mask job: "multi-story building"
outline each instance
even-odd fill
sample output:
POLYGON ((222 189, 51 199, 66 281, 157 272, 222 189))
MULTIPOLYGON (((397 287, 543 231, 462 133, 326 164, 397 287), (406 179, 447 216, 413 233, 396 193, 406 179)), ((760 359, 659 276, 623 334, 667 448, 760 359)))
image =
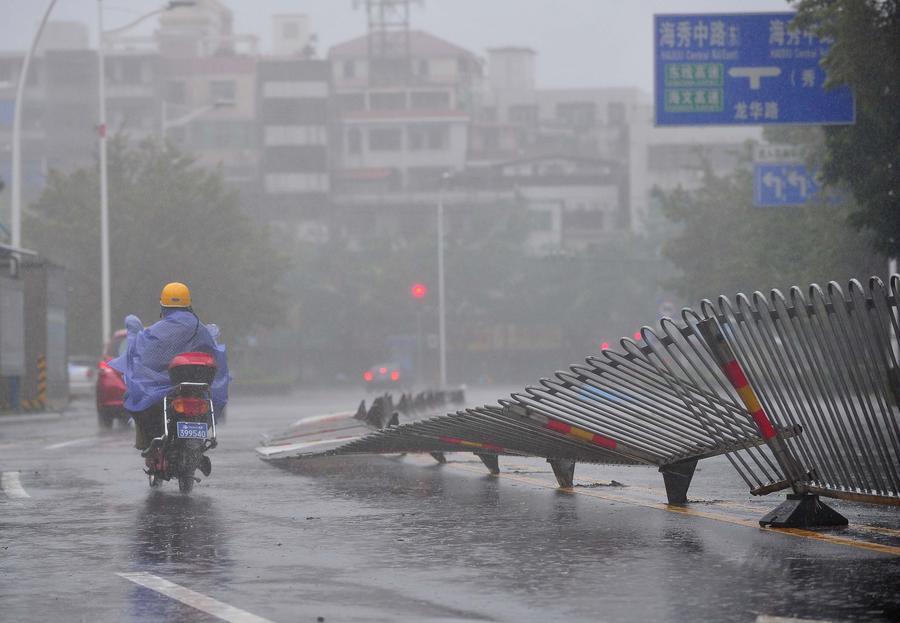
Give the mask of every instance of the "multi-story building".
MULTIPOLYGON (((743 140, 760 136, 756 129, 668 129, 652 127, 650 96, 635 88, 541 89, 535 78, 535 51, 521 46, 488 49, 486 59, 429 33, 410 29, 408 21, 380 22, 370 13, 369 33, 331 47, 325 60, 315 60, 315 39, 305 14, 273 15, 273 57, 259 56, 255 37, 233 33, 231 12, 221 0, 204 0, 163 14, 153 36, 132 37, 125 33, 107 39, 106 84, 109 131, 134 139, 162 135, 194 155, 202 166, 221 167, 226 181, 239 190, 262 220, 325 222, 325 214, 350 214, 345 220, 364 233, 400 233, 436 205, 445 175, 454 173, 461 180, 496 178, 489 185, 460 194, 460 188, 444 194, 452 211, 455 196, 469 208, 499 200, 522 200, 543 229, 534 233, 532 248, 583 247, 601 243, 611 232, 643 229, 653 189, 698 184, 698 145, 703 145, 714 166, 727 169, 735 165, 733 154, 743 140), (540 173, 509 183, 509 170, 559 171, 553 177, 540 173)), ((48 168, 68 169, 91 162, 96 152, 97 98, 97 53, 89 48, 85 25, 51 23, 32 67, 26 94, 23 154, 27 198, 36 196, 48 168)), ((15 79, 22 56, 0 56, 0 141, 10 134, 15 79)), ((0 152, 0 174, 8 178, 9 152, 0 152)))
POLYGON ((706 167, 718 175, 728 174, 739 166, 748 141, 762 141, 762 130, 758 127, 654 127, 652 105, 649 101, 639 106, 636 117, 630 127, 629 166, 631 183, 629 188, 633 227, 637 231, 644 231, 652 220, 659 218, 653 197, 655 190, 669 191, 679 187, 689 191, 701 187, 706 167))
MULTIPOLYGON (((47 172, 53 168, 65 171, 90 162, 96 153, 97 135, 97 54, 87 47, 87 28, 81 24, 65 22, 48 24, 42 43, 32 60, 24 92, 22 131, 22 162, 23 200, 28 201, 37 197, 44 185, 47 172)), ((9 185, 12 158, 11 139, 16 102, 15 93, 24 57, 24 53, 8 53, 0 56, 0 175, 9 185)), ((9 193, 2 193, 0 197, 4 210, 3 222, 8 222, 7 209, 9 193)))
POLYGON ((408 42, 410 71, 388 80, 378 78, 376 64, 372 62, 369 36, 362 36, 332 47, 329 52, 337 113, 336 190, 338 194, 365 191, 392 192, 433 189, 444 172, 461 170, 465 167, 468 148, 468 130, 473 102, 481 81, 481 66, 474 54, 428 33, 411 30, 408 42))
POLYGON ((275 220, 309 221, 322 219, 331 187, 329 167, 329 123, 330 67, 326 61, 296 58, 270 58, 259 61, 257 75, 259 143, 261 147, 259 167, 261 184, 265 199, 260 217, 275 220))

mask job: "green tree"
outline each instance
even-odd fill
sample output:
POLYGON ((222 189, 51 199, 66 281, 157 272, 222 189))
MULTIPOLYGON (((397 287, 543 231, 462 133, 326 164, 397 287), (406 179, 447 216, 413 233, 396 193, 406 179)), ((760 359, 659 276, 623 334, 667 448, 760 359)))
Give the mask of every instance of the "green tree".
POLYGON ((797 12, 796 25, 824 37, 831 37, 835 41, 823 62, 828 75, 828 85, 848 85, 854 90, 856 98, 856 124, 825 127, 825 150, 822 173, 827 184, 848 186, 857 201, 857 208, 849 214, 851 223, 859 228, 869 228, 873 233, 873 241, 879 250, 890 256, 900 256, 900 127, 900 0, 802 0, 796 4, 797 12))
POLYGON ((752 172, 749 166, 750 150, 749 146, 742 166, 730 174, 718 176, 707 166, 700 187, 692 192, 681 189, 658 193, 663 213, 678 226, 664 245, 664 253, 680 271, 668 284, 691 304, 703 298, 772 288, 869 276, 883 270, 885 261, 873 248, 871 231, 858 232, 847 226, 847 217, 856 207, 851 201, 834 202, 824 198, 801 207, 781 208, 762 208, 754 206, 752 200, 752 172))
MULTIPOLYGON (((147 325, 157 318, 159 290, 167 281, 184 281, 191 286, 198 315, 206 322, 218 322, 228 340, 245 335, 257 327, 276 324, 283 316, 283 295, 278 286, 286 261, 273 248, 266 233, 254 225, 239 209, 237 194, 225 188, 220 172, 199 168, 190 156, 152 140, 130 145, 122 136, 109 142, 109 182, 112 325, 120 328, 126 314, 137 313, 147 325)), ((100 340, 100 228, 98 167, 94 166, 66 174, 51 171, 45 191, 28 211, 24 229, 28 245, 68 269, 70 352, 96 353, 100 340)))
MULTIPOLYGON (((613 341, 656 319, 659 300, 658 279, 663 263, 653 243, 644 237, 619 234, 594 251, 549 257, 529 253, 527 243, 531 222, 523 205, 512 202, 462 213, 447 209, 446 262, 447 324, 452 376, 473 380, 483 372, 494 378, 509 378, 529 367, 528 380, 597 351, 602 341, 613 341), (522 348, 522 342, 533 338, 533 349, 522 348), (562 344, 553 348, 554 336, 562 336, 562 344), (461 361, 471 364, 460 372, 461 361)), ((341 372, 353 379, 367 367, 387 356, 388 336, 413 336, 416 331, 416 312, 421 310, 425 333, 437 332, 437 278, 435 224, 432 212, 414 217, 420 220, 408 236, 366 237, 352 243, 338 235, 324 244, 301 244, 290 285, 297 302, 292 316, 302 340, 304 364, 331 378, 341 372), (427 284, 430 290, 424 301, 411 301, 409 286, 417 281, 427 284)))
MULTIPOLYGON (((340 233, 346 223, 337 220, 331 239, 324 243, 303 243, 296 247, 295 268, 288 282, 295 301, 292 317, 306 353, 319 353, 319 364, 333 373, 361 370, 389 354, 385 350, 387 337, 415 334, 417 310, 422 312, 426 332, 436 332, 437 280, 435 223, 433 213, 416 216, 420 227, 411 235, 346 237, 340 233), (424 301, 411 301, 409 286, 417 281, 427 284, 430 292, 424 301)), ((508 294, 525 253, 524 242, 527 232, 527 220, 516 206, 500 205, 459 219, 448 210, 445 257, 447 314, 454 327, 471 326, 502 316, 508 294)))

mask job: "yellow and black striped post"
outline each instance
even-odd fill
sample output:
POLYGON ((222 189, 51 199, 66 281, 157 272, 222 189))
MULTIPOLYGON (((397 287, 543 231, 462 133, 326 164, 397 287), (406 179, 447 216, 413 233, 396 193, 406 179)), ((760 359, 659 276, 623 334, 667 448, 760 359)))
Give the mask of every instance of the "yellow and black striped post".
POLYGON ((807 475, 793 455, 774 426, 769 416, 761 405, 759 400, 732 348, 728 343, 722 330, 715 318, 709 318, 698 323, 699 332, 709 348, 712 355, 737 393, 756 425, 763 440, 771 449, 787 480, 791 485, 795 493, 802 493, 804 488, 801 482, 807 475))
POLYGON ((37 363, 38 371, 38 384, 37 399, 31 402, 36 410, 45 410, 47 403, 47 366, 45 354, 39 354, 37 363))
POLYGON ((37 383, 36 392, 29 396, 21 399, 21 407, 23 411, 31 412, 36 411, 43 411, 46 406, 47 384, 47 369, 45 356, 42 354, 38 356, 36 365, 37 371, 37 383))

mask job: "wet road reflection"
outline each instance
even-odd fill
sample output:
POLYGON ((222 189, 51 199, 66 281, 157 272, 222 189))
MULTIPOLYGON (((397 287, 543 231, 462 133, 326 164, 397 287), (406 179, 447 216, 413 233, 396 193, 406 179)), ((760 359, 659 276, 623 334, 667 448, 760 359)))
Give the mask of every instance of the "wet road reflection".
POLYGON ((212 498, 203 495, 187 496, 176 493, 155 490, 149 492, 143 505, 136 514, 133 544, 136 550, 136 570, 152 570, 153 565, 170 564, 177 571, 177 564, 187 564, 194 573, 214 572, 220 574, 231 565, 227 547, 227 536, 223 529, 221 517, 212 498))
MULTIPOLYGON (((749 621, 748 613, 816 619, 893 620, 900 617, 900 563, 892 556, 873 557, 851 548, 825 547, 799 539, 612 502, 604 502, 562 492, 552 493, 490 476, 467 478, 447 467, 412 465, 393 459, 359 458, 283 463, 281 468, 311 479, 321 498, 349 497, 383 511, 362 519, 347 517, 332 520, 343 530, 388 535, 394 542, 390 559, 381 564, 407 571, 425 583, 434 572, 457 579, 469 605, 479 605, 471 589, 505 595, 505 600, 529 604, 547 613, 557 607, 569 617, 580 620, 749 621)), ((361 560, 385 551, 385 543, 378 538, 362 544, 361 560)))
MULTIPOLYGON (((331 459, 278 468, 257 459, 253 452, 261 414, 281 409, 273 428, 297 420, 297 400, 278 398, 261 407, 258 398, 237 403, 214 456, 214 474, 185 497, 170 482, 157 492, 149 489, 127 429, 91 436, 95 413, 47 423, 44 429, 10 424, 1 431, 6 440, 22 438, 21 445, 3 450, 1 471, 18 471, 30 498, 0 500, 0 621, 213 621, 213 617, 161 591, 159 582, 166 582, 272 621, 426 621, 718 621, 753 622, 759 614, 837 621, 900 621, 900 557, 819 540, 791 537, 701 516, 730 515, 758 518, 771 502, 731 496, 737 484, 727 461, 708 461, 694 483, 692 516, 657 509, 664 496, 657 473, 640 469, 579 466, 576 477, 583 485, 568 493, 557 491, 548 466, 542 461, 505 459, 500 477, 492 477, 472 455, 457 454, 442 468, 426 457, 331 459), (160 581, 138 583, 122 574, 152 576, 160 581), (614 478, 628 486, 612 489, 595 486, 614 478), (82 443, 49 449, 54 443, 91 437, 82 443)), ((844 510, 857 523, 897 527, 897 509, 870 509, 848 505, 844 510)), ((327 404, 346 404, 345 397, 328 395, 327 404)), ((331 409, 312 404, 310 413, 331 409)))
MULTIPOLYGON (((189 578, 193 584, 220 586, 227 584, 232 578, 233 561, 228 551, 228 536, 215 500, 204 495, 185 496, 173 491, 151 490, 134 517, 132 542, 134 550, 130 570, 147 572, 167 578, 189 578)), ((128 600, 129 604, 128 613, 134 620, 183 621, 188 614, 193 621, 197 612, 149 589, 134 585, 129 590, 128 600)))

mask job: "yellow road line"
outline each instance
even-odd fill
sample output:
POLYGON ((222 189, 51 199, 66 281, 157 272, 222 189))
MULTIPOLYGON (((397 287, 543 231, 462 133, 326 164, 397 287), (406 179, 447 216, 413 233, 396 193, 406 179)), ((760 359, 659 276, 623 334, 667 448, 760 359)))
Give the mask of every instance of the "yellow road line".
MULTIPOLYGON (((716 507, 723 507, 743 511, 747 511, 757 513, 766 510, 760 505, 756 505, 746 502, 723 500, 715 500, 716 507)), ((860 524, 853 524, 852 529, 864 532, 870 532, 887 536, 900 538, 900 530, 890 528, 860 524)), ((642 494, 648 493, 657 497, 665 496, 665 490, 661 488, 645 485, 638 485, 631 487, 635 490, 639 489, 642 494)), ((583 482, 590 484, 606 485, 609 483, 592 479, 579 479, 583 482)), ((510 469, 526 469, 528 467, 506 463, 510 469)), ((549 470, 545 473, 552 474, 549 470)), ((759 525, 754 522, 754 526, 759 525)), ((635 498, 629 498, 631 501, 635 498)))
MULTIPOLYGON (((566 493, 586 496, 684 515, 714 520, 764 531, 817 540, 833 544, 848 546, 890 555, 900 556, 900 547, 881 544, 796 528, 766 528, 759 526, 758 521, 730 516, 705 510, 697 510, 685 507, 659 503, 640 501, 623 496, 574 488, 560 490, 556 484, 520 475, 502 473, 497 476, 548 489, 556 489, 566 493)), ((482 473, 484 471, 472 465, 456 463, 447 463, 448 467, 454 468, 474 473, 482 473)))

